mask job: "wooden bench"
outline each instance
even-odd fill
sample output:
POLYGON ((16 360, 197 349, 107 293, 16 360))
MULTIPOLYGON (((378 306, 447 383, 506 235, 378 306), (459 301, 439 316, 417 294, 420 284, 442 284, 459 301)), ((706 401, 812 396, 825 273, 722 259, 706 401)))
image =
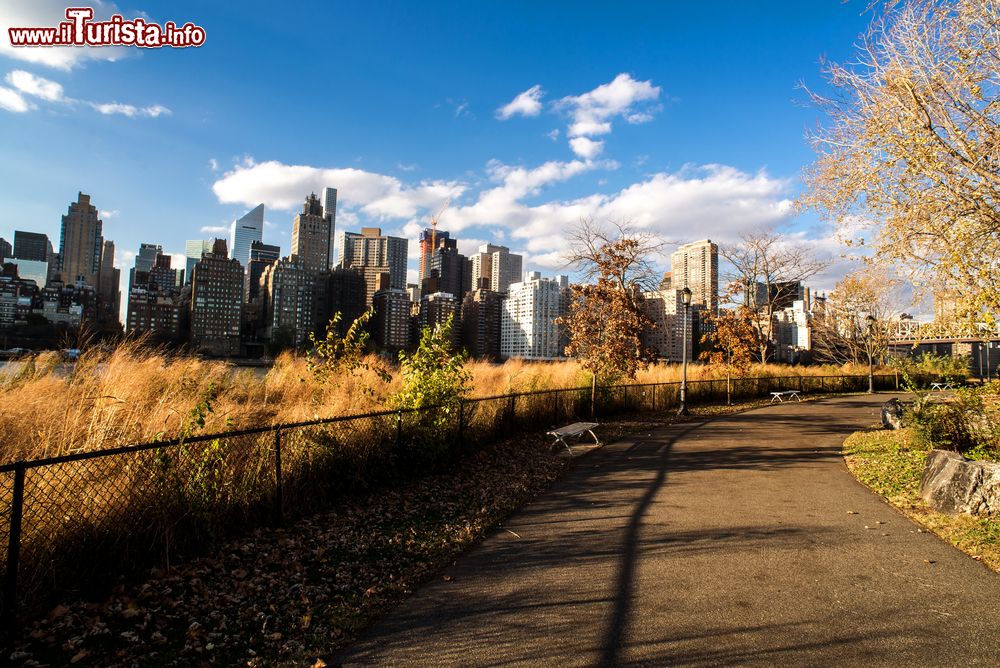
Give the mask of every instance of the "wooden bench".
POLYGON ((784 401, 786 397, 789 400, 794 399, 801 401, 798 390, 790 390, 786 391, 779 391, 771 392, 772 397, 771 404, 776 400, 780 403, 784 401))
POLYGON ((560 445, 564 446, 572 457, 572 451, 565 439, 570 438, 578 437, 585 433, 589 433, 594 440, 594 445, 602 445, 598 438, 592 430, 600 425, 598 423, 578 422, 564 427, 547 432, 546 435, 553 436, 555 439, 551 446, 551 450, 560 445))

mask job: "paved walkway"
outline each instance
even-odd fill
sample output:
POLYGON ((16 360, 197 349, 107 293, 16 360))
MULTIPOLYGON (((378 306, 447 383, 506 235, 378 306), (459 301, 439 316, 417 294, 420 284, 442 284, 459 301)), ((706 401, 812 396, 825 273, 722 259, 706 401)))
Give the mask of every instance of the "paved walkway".
POLYGON ((817 403, 787 403, 704 422, 670 426, 609 446, 580 460, 568 475, 446 571, 447 575, 424 587, 333 662, 348 665, 526 665, 549 666, 794 664, 799 665, 996 665, 1000 650, 1000 577, 911 523, 852 478, 838 453, 846 434, 876 422, 882 397, 842 397, 817 403))

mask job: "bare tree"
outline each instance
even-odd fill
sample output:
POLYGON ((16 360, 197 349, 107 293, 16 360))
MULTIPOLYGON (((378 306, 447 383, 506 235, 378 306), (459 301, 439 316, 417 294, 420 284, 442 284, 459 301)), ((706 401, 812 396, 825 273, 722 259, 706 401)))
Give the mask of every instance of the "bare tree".
POLYGON ((812 323, 812 347, 817 360, 838 363, 867 364, 869 371, 869 392, 873 391, 873 366, 886 355, 891 337, 894 317, 897 313, 893 294, 898 282, 884 269, 858 271, 839 282, 812 323))
POLYGON ((759 231, 744 234, 738 243, 720 246, 720 253, 731 266, 727 279, 728 286, 725 300, 741 303, 752 315, 752 324, 755 335, 757 352, 760 362, 767 362, 774 345, 775 313, 792 298, 802 283, 826 267, 826 263, 818 259, 807 246, 788 242, 783 235, 773 232, 759 231))
POLYGON ((995 0, 907 0, 887 3, 858 46, 856 60, 848 64, 829 64, 823 69, 833 94, 809 93, 812 99, 826 114, 830 122, 811 136, 819 160, 804 174, 810 191, 802 200, 841 224, 844 233, 860 244, 858 224, 867 221, 874 226, 876 259, 908 268, 910 279, 922 286, 937 284, 959 288, 971 319, 1000 311, 1000 72, 1000 4, 995 0))

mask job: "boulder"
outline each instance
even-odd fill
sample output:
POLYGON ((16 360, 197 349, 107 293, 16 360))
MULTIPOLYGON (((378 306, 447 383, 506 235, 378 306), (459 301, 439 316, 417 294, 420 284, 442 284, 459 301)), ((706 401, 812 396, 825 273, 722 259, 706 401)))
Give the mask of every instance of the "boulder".
POLYGON ((967 460, 955 451, 932 450, 928 455, 920 486, 920 494, 927 503, 939 511, 952 514, 959 513, 984 516, 1000 516, 1000 463, 967 460))
POLYGON ((898 398, 893 398, 883 404, 881 410, 881 418, 883 426, 887 429, 896 430, 901 428, 904 411, 903 405, 898 398))

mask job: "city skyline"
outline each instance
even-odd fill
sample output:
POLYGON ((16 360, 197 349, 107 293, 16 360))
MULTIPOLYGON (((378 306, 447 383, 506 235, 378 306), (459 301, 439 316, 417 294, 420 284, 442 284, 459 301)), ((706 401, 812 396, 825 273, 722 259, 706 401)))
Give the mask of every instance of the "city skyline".
MULTIPOLYGON (((311 18, 351 24, 336 62, 277 27, 288 17, 275 16, 275 25, 243 26, 273 46, 295 39, 293 54, 274 63, 236 41, 236 29, 210 8, 178 2, 166 18, 195 20, 209 31, 205 46, 180 52, 79 49, 47 56, 49 65, 23 52, 0 48, 0 129, 10 154, 0 192, 0 236, 9 239, 15 228, 56 236, 62 202, 79 190, 91 194, 103 214, 105 236, 116 240, 117 268, 128 268, 141 243, 157 243, 178 259, 188 239, 228 237, 228 224, 261 202, 266 206, 264 241, 289 249, 294 213, 307 193, 338 188, 339 230, 376 226, 417 246, 419 232, 450 195, 453 202, 441 217, 441 228, 456 233, 467 256, 485 242, 503 245, 524 257, 524 271, 560 272, 566 225, 582 215, 631 219, 675 243, 694 224, 723 244, 751 225, 780 224, 793 235, 812 240, 832 257, 839 251, 830 228, 791 211, 801 169, 813 156, 802 135, 819 113, 795 103, 797 81, 818 84, 820 56, 843 59, 869 19, 860 3, 829 2, 806 8, 771 2, 752 9, 732 5, 724 22, 703 10, 640 6, 610 19, 590 5, 556 23, 553 10, 518 6, 494 14, 495 27, 482 23, 483 10, 434 4, 412 19, 436 37, 433 54, 415 46, 412 27, 398 24, 414 10, 401 4, 374 8, 308 8, 311 18), (225 53, 260 72, 260 84, 289 92, 328 66, 338 68, 338 87, 310 86, 323 113, 261 99, 249 112, 246 84, 228 76, 232 67, 225 53), (526 38, 523 54, 496 60, 508 38, 534 36, 541 25, 572 46, 565 54, 526 38), (79 164, 86 155, 88 170, 51 167, 59 152, 62 163, 79 164), (740 81, 728 75, 733 59, 742 63, 740 81), (108 99, 120 106, 95 108, 81 103, 108 99), (364 45, 376 33, 385 35, 376 51, 364 45), (96 136, 100 150, 84 150, 89 135, 96 136), (606 40, 589 40, 602 30, 606 40)), ((6 20, 40 24, 61 5, 15 2, 6 20)), ((845 267, 840 262, 817 286, 828 289, 845 267)), ((410 253, 408 282, 414 282, 419 260, 410 253)))

